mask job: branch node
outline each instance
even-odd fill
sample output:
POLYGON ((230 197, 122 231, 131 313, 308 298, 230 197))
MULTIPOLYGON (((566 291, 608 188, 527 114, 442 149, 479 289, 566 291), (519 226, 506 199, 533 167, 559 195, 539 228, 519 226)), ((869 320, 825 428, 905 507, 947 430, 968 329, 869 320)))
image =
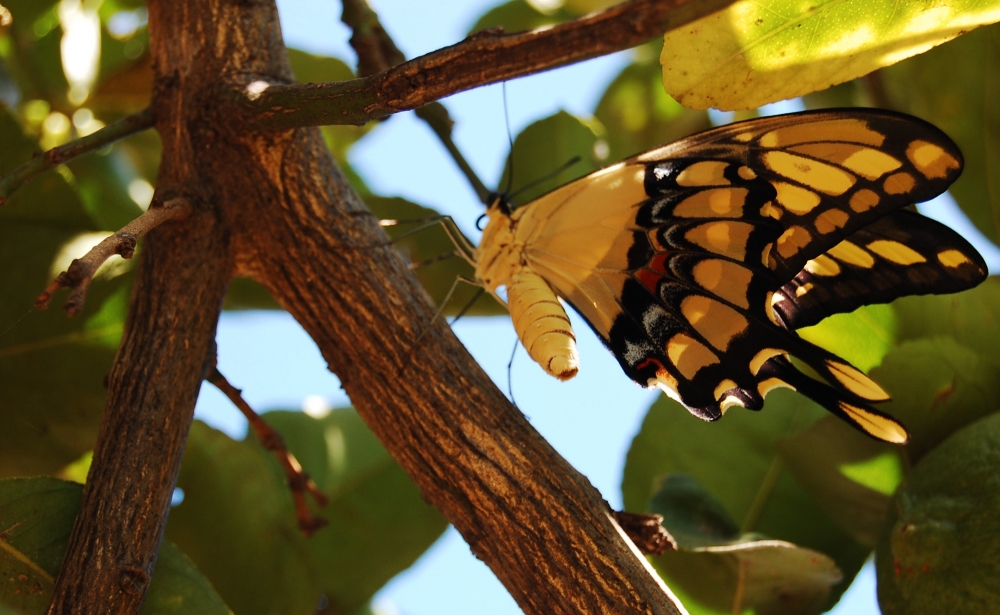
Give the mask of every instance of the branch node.
POLYGON ((666 529, 662 526, 663 517, 658 514, 641 514, 624 511, 613 511, 614 518, 621 528, 641 552, 648 555, 660 555, 669 550, 677 550, 676 542, 666 529))

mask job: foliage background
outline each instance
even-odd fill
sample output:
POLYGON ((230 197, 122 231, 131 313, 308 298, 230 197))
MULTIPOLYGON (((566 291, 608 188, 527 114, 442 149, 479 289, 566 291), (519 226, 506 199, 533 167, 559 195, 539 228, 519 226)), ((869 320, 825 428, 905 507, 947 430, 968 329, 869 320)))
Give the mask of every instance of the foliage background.
MULTIPOLYGON (((641 510, 666 506, 679 492, 653 492, 663 474, 679 470, 698 479, 733 517, 751 514, 759 524, 737 519, 736 529, 761 531, 827 550, 850 576, 863 563, 875 530, 837 517, 858 517, 858 509, 830 509, 829 490, 802 491, 801 484, 845 486, 838 464, 866 469, 865 478, 845 484, 864 503, 883 502, 902 478, 902 463, 889 451, 867 448, 822 420, 797 438, 782 439, 822 415, 796 397, 775 395, 764 414, 728 416, 719 424, 703 425, 672 404, 634 386, 578 319, 583 367, 578 379, 560 384, 541 373, 520 351, 510 375, 514 399, 543 435, 597 486, 613 506, 641 510), (791 522, 753 506, 775 497, 791 522), (667 436, 682 429, 690 450, 687 456, 667 436), (817 470, 819 476, 789 473, 782 464, 817 470), (775 491, 759 488, 773 478, 775 491)), ((288 495, 268 458, 253 443, 243 444, 199 424, 194 429, 168 534, 200 567, 236 613, 309 612, 317 589, 344 610, 363 604, 394 573, 405 568, 444 529, 443 519, 425 506, 352 413, 336 411, 320 419, 285 413, 270 416, 323 488, 335 496, 330 528, 309 544, 295 534, 288 495)), ((27 309, 67 240, 86 232, 114 229, 138 212, 144 182, 155 179, 155 138, 142 134, 102 154, 80 159, 26 187, 0 214, 2 290, 0 301, 0 371, 5 397, 2 475, 53 473, 86 451, 102 404, 101 380, 116 342, 128 284, 127 266, 91 292, 86 315, 68 323, 58 309, 40 315, 27 309), (41 439, 32 434, 40 411, 54 431, 41 439)), ((537 120, 516 149, 514 182, 520 185, 580 152, 587 159, 560 180, 608 161, 733 117, 682 111, 659 90, 658 49, 651 46, 507 84, 511 133, 517 135, 537 120)), ((876 375, 889 389, 919 374, 927 386, 900 401, 917 409, 958 381, 947 408, 951 429, 993 410, 994 329, 943 323, 929 331, 926 315, 961 310, 991 323, 992 290, 970 307, 916 301, 901 309, 875 309, 839 323, 849 335, 812 332, 866 368, 883 363, 876 375)), ((375 197, 398 197, 451 214, 472 239, 480 205, 428 129, 409 113, 367 129, 337 128, 324 130, 336 155, 349 163, 358 188, 382 214, 403 218, 412 205, 375 197)), ((241 310, 224 314, 219 333, 220 368, 257 409, 306 407, 314 415, 348 403, 307 337, 285 313, 241 310)), ((421 560, 375 595, 374 610, 387 613, 516 613, 518 609, 486 567, 475 560, 455 531, 448 531, 421 560)), ((57 63, 60 30, 54 4, 7 2, 13 11, 34 9, 18 57, 38 58, 44 70, 6 76, 23 91, 19 101, 3 90, 29 135, 7 119, 3 171, 28 158, 33 138, 54 138, 43 124, 50 110, 74 111, 64 99, 66 84, 57 63), (27 100, 47 100, 49 109, 24 105, 27 100)), ((971 64, 950 90, 926 86, 967 56, 996 58, 995 27, 939 49, 937 62, 912 62, 885 71, 885 100, 905 100, 914 114, 963 118, 961 105, 996 94, 971 64)), ((397 44, 410 58, 456 42, 493 2, 385 2, 372 2, 397 44)), ((488 184, 499 185, 508 147, 502 87, 492 85, 445 101, 456 121, 456 141, 488 184)), ((105 28, 99 85, 87 105, 104 121, 141 108, 143 29, 118 41, 105 28)), ((354 63, 336 2, 279 1, 286 41, 291 46, 354 63)), ((458 334, 502 389, 507 387, 507 360, 515 339, 508 318, 469 318, 456 324, 458 334)), ((246 425, 229 403, 207 384, 198 403, 197 417, 239 440, 246 425)), ((546 15, 513 1, 479 22, 537 26, 570 16, 587 3, 573 2, 546 15)), ((301 81, 347 78, 344 64, 293 52, 292 59, 301 81)), ((876 612, 871 572, 856 582, 835 613, 876 612)), ((807 102, 824 106, 859 103, 863 90, 849 85, 813 97, 807 102)), ((251 287, 237 285, 230 298, 233 308, 267 307, 268 299, 251 287)), ((419 271, 439 298, 453 275, 446 263, 419 271)), ((405 245, 414 261, 433 254, 443 243, 432 235, 405 245)), ((129 0, 104 0, 99 12, 106 26, 113 15, 142 5, 129 0)), ((989 126, 944 124, 955 136, 989 134, 989 126)), ((974 219, 990 220, 991 207, 971 205, 974 219)), ((763 113, 795 111, 801 103, 774 105, 763 113)), ((683 588, 707 603, 696 582, 683 588)), ((705 573, 713 589, 728 581, 705 573)), ((79 478, 84 463, 62 473, 79 478)), ((1000 155, 987 138, 982 150, 1000 155)), ((929 420, 927 433, 941 427, 929 420)))

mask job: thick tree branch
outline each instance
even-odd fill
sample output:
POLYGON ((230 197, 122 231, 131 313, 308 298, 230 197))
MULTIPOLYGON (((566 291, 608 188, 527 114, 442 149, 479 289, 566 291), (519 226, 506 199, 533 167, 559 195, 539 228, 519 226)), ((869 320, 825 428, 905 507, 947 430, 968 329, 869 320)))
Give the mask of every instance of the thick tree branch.
POLYGON ((49 614, 136 613, 141 606, 153 571, 198 390, 212 355, 216 325, 231 269, 226 240, 210 213, 201 210, 184 221, 159 227, 146 238, 121 346, 108 378, 108 397, 79 510, 49 608, 49 614))
POLYGON ((237 94, 249 124, 258 129, 278 129, 329 124, 361 124, 399 112, 414 109, 462 91, 551 69, 637 46, 668 31, 715 12, 731 4, 733 0, 629 0, 606 10, 546 29, 508 35, 486 32, 473 35, 464 41, 386 70, 378 74, 345 82, 313 84, 274 85, 265 82, 243 89, 237 94))
POLYGON ((85 137, 80 138, 37 155, 0 179, 0 207, 20 187, 38 175, 80 155, 100 149, 123 138, 152 127, 154 120, 150 108, 109 125, 85 137))
POLYGON ((329 523, 326 519, 313 515, 304 496, 308 492, 321 507, 327 505, 327 498, 318 488, 295 457, 286 447, 280 434, 249 406, 242 396, 242 391, 233 386, 218 369, 213 360, 213 365, 205 379, 218 388, 241 411, 264 448, 273 453, 281 465, 289 483, 296 509, 298 525, 303 534, 308 537, 329 523))
POLYGON ((56 290, 64 287, 72 289, 69 297, 63 308, 70 317, 77 315, 83 308, 88 288, 95 274, 102 264, 116 254, 128 260, 133 257, 138 239, 166 221, 184 219, 190 214, 190 206, 185 198, 176 198, 166 202, 156 199, 152 201, 147 211, 118 231, 103 240, 81 258, 73 260, 67 270, 58 275, 35 301, 35 308, 46 310, 56 290))

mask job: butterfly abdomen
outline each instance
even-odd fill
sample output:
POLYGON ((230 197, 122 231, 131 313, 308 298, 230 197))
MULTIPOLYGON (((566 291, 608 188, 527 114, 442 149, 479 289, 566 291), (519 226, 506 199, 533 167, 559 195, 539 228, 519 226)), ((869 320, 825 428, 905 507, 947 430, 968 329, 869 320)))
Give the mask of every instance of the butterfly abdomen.
POLYGON ((527 269, 519 269, 507 284, 508 305, 516 333, 531 357, 549 374, 561 380, 566 380, 576 375, 579 367, 579 358, 575 337, 565 310, 548 283, 537 274, 527 269))

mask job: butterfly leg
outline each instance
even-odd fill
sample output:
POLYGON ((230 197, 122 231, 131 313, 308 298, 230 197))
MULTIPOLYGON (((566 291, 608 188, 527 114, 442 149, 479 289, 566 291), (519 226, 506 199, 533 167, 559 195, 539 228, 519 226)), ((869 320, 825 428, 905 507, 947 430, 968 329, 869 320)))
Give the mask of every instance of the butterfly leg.
POLYGON ((441 215, 402 221, 398 220, 380 220, 379 225, 383 227, 397 226, 407 224, 416 224, 420 225, 391 239, 390 244, 394 244, 427 229, 440 226, 457 249, 454 253, 474 267, 475 261, 473 256, 475 249, 458 228, 452 217, 448 215, 441 215))

